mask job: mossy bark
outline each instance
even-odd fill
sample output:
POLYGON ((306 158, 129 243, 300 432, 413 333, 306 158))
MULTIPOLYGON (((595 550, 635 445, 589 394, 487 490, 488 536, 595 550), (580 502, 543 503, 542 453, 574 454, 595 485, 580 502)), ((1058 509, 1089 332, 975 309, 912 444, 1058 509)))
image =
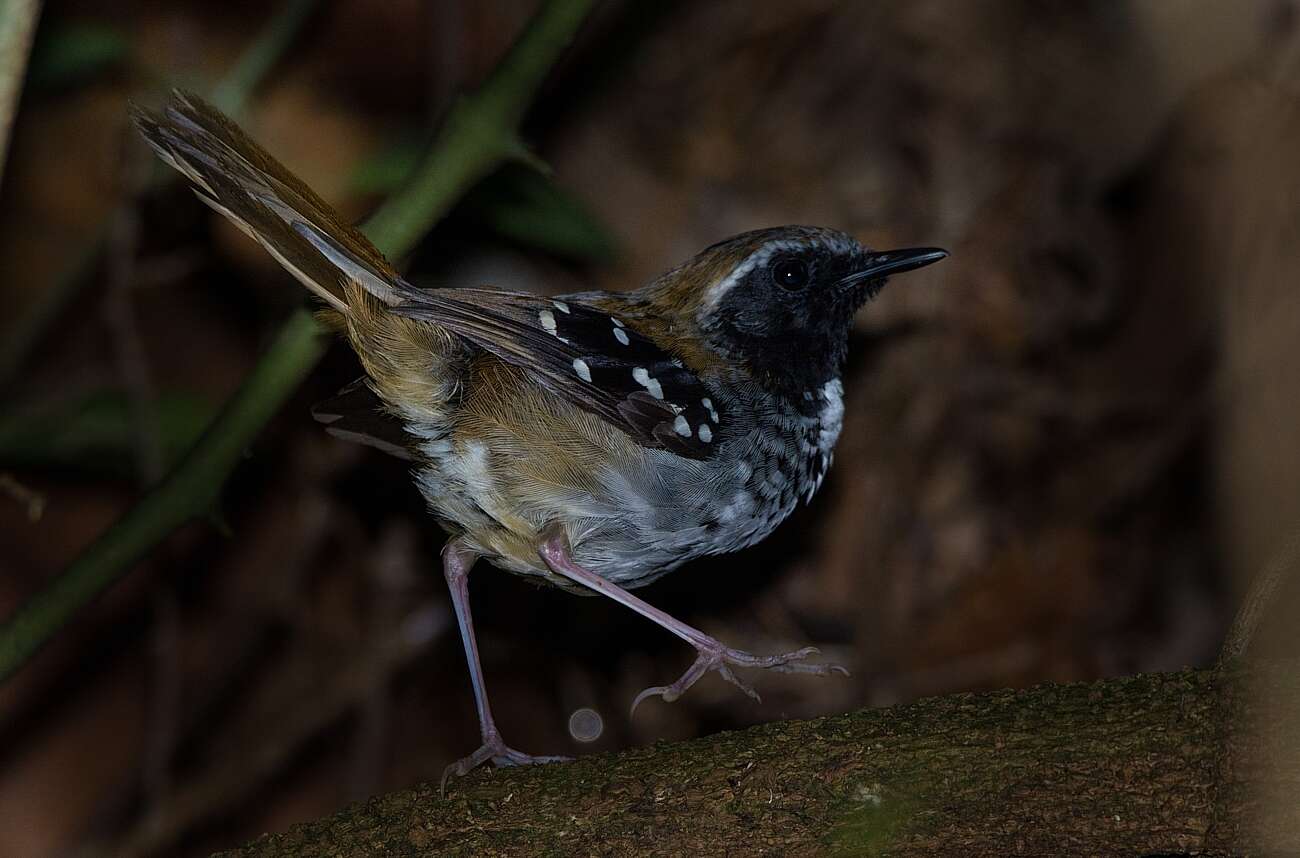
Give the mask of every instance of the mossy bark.
POLYGON ((445 799, 432 784, 359 803, 332 817, 263 838, 228 856, 420 855, 479 856, 558 855, 1092 855, 1300 853, 1300 819, 1261 821, 1259 794, 1279 789, 1300 795, 1300 756, 1286 717, 1300 702, 1297 664, 1233 674, 1193 671, 985 694, 963 694, 809 721, 777 723, 692 741, 581 759, 573 764, 479 772, 452 784, 445 799))

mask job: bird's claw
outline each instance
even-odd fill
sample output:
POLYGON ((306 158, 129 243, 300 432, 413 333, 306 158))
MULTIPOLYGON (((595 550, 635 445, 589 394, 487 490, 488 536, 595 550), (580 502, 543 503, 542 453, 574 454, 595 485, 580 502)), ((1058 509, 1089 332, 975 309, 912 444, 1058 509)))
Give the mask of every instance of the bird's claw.
POLYGON ((658 695, 666 702, 674 702, 710 670, 716 670, 724 680, 734 685, 757 702, 762 701, 756 690, 738 677, 730 667, 769 669, 777 672, 822 675, 840 674, 848 677, 849 671, 839 664, 808 664, 802 660, 819 652, 818 648, 810 646, 788 653, 769 656, 759 656, 730 648, 715 641, 696 645, 698 655, 695 661, 679 679, 670 685, 649 687, 640 692, 634 699, 630 711, 630 717, 645 699, 658 695))
POLYGON ((526 754, 509 747, 498 736, 485 739, 484 744, 471 754, 447 766, 444 770, 440 783, 440 792, 444 794, 447 783, 452 776, 462 776, 489 761, 496 767, 545 764, 559 762, 569 762, 573 758, 564 756, 539 756, 526 754))

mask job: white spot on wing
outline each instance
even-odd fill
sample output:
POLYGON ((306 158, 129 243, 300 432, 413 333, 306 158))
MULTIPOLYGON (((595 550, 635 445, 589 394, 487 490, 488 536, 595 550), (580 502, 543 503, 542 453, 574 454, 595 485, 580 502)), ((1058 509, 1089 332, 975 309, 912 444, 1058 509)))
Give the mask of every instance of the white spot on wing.
POLYGON ((661 400, 664 398, 662 388, 659 382, 649 375, 648 371, 642 367, 638 367, 633 370, 632 374, 635 381, 647 389, 650 394, 655 398, 661 400))
POLYGON ((697 430, 697 435, 700 440, 705 443, 710 443, 712 440, 712 432, 707 424, 701 424, 697 430))
POLYGON ((573 360, 573 367, 577 375, 583 380, 587 382, 591 382, 592 378, 589 367, 585 361, 579 358, 573 360))
POLYGON ((568 314, 571 312, 570 307, 565 302, 553 299, 552 304, 556 310, 568 314))
POLYGON ((674 425, 674 431, 683 437, 689 437, 692 433, 690 424, 685 417, 679 415, 675 418, 674 425))
POLYGON ((715 424, 720 422, 719 416, 714 406, 709 397, 705 397, 701 399, 701 403, 708 412, 709 412, 710 418, 715 424))
POLYGON ((615 337, 621 344, 625 346, 629 345, 630 340, 626 332, 620 327, 614 327, 613 332, 615 337))
POLYGON ((548 310, 542 310, 539 314, 539 320, 543 328, 550 333, 558 336, 556 321, 552 312, 548 310))
POLYGON ((621 320, 615 317, 609 317, 614 325, 619 328, 623 328, 624 324, 621 320))

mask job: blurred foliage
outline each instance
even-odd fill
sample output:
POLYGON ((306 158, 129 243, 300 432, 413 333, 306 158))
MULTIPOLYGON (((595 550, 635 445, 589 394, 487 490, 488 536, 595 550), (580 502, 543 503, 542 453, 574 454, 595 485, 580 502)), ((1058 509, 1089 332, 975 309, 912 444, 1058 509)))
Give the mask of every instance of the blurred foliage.
MULTIPOLYGON (((120 391, 103 390, 64 400, 44 408, 0 416, 0 463, 10 466, 66 468, 128 478, 136 473, 135 458, 140 443, 139 415, 129 397, 120 391)), ((180 393, 161 394, 156 403, 157 433, 164 464, 169 465, 194 443, 215 415, 216 406, 202 398, 180 393)))
POLYGON ((499 235, 532 248, 571 260, 598 263, 611 262, 618 254, 617 242, 605 225, 581 202, 546 176, 522 166, 509 165, 485 181, 465 201, 466 211, 472 218, 499 235))
POLYGON ((361 161, 354 169, 349 181, 350 186, 355 192, 370 195, 380 195, 389 194, 404 184, 414 172, 426 148, 418 137, 409 134, 397 138, 395 142, 361 161))
MULTIPOLYGON (((463 201, 460 212, 477 224, 504 238, 529 248, 577 262, 608 263, 618 256, 617 240, 588 207, 545 175, 525 165, 509 164, 481 182, 463 201)), ((355 169, 349 183, 356 192, 366 194, 388 194, 402 186, 413 172, 423 148, 415 138, 406 138, 362 161, 355 169)))
POLYGON ((28 85, 40 90, 57 90, 81 84, 124 63, 129 55, 130 43, 123 33, 110 25, 80 21, 58 22, 54 28, 40 31, 35 42, 29 66, 28 85))

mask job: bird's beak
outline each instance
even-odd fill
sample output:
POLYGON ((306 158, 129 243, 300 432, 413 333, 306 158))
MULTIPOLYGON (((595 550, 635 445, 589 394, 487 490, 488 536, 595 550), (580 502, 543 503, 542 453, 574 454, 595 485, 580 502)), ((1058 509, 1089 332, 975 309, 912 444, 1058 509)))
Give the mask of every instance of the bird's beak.
POLYGON ((948 255, 947 251, 936 248, 910 248, 905 249, 877 252, 870 252, 864 255, 862 268, 839 281, 841 285, 846 287, 923 267, 943 259, 948 255))

